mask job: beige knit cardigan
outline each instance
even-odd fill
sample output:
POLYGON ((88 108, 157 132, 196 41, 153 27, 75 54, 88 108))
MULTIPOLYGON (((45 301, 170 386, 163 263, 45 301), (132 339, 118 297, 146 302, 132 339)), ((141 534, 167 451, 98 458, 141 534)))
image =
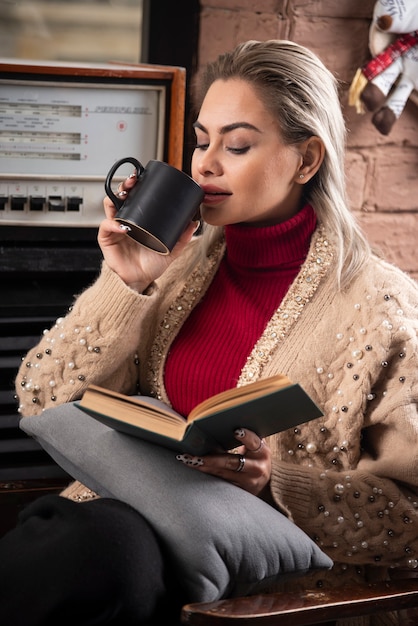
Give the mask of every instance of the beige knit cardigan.
MULTIPOLYGON (((278 310, 274 315, 242 368, 239 386, 282 371, 308 391, 324 411, 324 418, 270 438, 274 459, 270 492, 276 504, 325 550, 337 564, 331 574, 315 576, 310 585, 346 584, 347 580, 382 578, 393 568, 418 569, 418 285, 405 274, 375 256, 344 292, 336 288, 332 246, 320 227, 313 237, 308 257, 278 310)), ((164 365, 168 350, 185 319, 204 294, 221 260, 225 244, 219 241, 203 269, 199 265, 186 283, 181 279, 184 257, 173 263, 157 283, 140 295, 129 288, 104 264, 98 280, 78 297, 66 317, 57 320, 23 361, 16 382, 22 416, 30 416, 48 407, 79 398, 88 384, 94 383, 128 393, 152 394, 168 402, 163 379, 164 365)), ((95 495, 81 485, 72 485, 64 495, 80 500, 95 495)), ((367 619, 343 623, 367 624, 367 619)), ((378 624, 397 623, 383 619, 378 624)))

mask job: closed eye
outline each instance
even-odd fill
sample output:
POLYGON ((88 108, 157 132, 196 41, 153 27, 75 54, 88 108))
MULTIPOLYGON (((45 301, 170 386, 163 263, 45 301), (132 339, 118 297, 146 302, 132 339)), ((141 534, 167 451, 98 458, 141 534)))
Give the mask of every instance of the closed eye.
POLYGON ((227 147, 227 150, 235 154, 244 154, 249 151, 250 147, 251 146, 244 146, 246 147, 238 148, 227 147))
MULTIPOLYGON (((226 147, 226 150, 231 153, 239 155, 244 154, 248 152, 250 148, 250 146, 246 146, 241 148, 226 147)), ((208 149, 209 145, 210 144, 206 144, 200 143, 202 144, 196 144, 195 147, 196 150, 202 150, 204 151, 208 149)))

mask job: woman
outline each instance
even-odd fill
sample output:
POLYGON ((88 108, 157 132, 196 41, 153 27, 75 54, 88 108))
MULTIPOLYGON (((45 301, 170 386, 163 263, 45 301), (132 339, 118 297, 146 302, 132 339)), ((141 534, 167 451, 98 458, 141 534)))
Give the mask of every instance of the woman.
MULTIPOLYGON (((205 232, 193 238, 196 225, 192 223, 168 258, 138 246, 114 221, 115 207, 105 199, 106 220, 100 226, 98 240, 104 256, 103 270, 96 283, 78 297, 70 313, 49 331, 23 361, 17 382, 21 414, 27 417, 47 407, 77 399, 91 382, 123 392, 154 394, 185 415, 197 403, 219 391, 282 372, 301 384, 324 410, 324 418, 261 441, 255 433, 242 430, 237 438, 246 462, 243 469, 235 454, 218 454, 198 459, 180 454, 179 459, 193 470, 217 475, 267 500, 287 514, 329 554, 336 564, 331 572, 291 584, 332 585, 387 576, 390 569, 418 567, 417 376, 417 285, 402 272, 373 255, 347 207, 344 179, 344 125, 335 81, 317 57, 303 47, 287 41, 246 42, 208 66, 197 90, 196 146, 192 162, 192 175, 206 193, 200 210, 205 232)), ((155 617, 155 604, 174 590, 164 583, 164 563, 158 565, 160 581, 153 594, 144 592, 127 608, 123 596, 111 609, 126 625, 155 617)), ((76 501, 95 496, 82 486, 74 485, 65 494, 76 501)), ((97 499, 87 504, 97 517, 105 519, 106 499, 97 499)), ((126 525, 143 523, 139 515, 128 510, 126 525)), ((119 189, 123 197, 136 182, 132 176, 119 189)), ((158 548, 147 535, 146 547, 154 549, 153 563, 158 562, 158 548)), ((68 503, 75 517, 84 506, 68 503)), ((373 617, 375 623, 390 623, 390 617, 373 617)), ((142 568, 146 573, 152 558, 145 555, 142 568)), ((99 623, 116 623, 108 614, 99 623)))

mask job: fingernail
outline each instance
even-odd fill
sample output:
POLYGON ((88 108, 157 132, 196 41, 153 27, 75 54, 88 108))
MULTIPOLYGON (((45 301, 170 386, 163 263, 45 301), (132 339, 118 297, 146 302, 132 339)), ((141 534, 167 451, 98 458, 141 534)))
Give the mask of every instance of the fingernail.
POLYGON ((177 456, 176 454, 176 459, 187 465, 192 466, 202 466, 204 463, 202 459, 200 457, 192 456, 185 454, 178 454, 177 456))
POLYGON ((132 173, 131 173, 128 178, 130 178, 128 179, 136 178, 136 172, 132 173))
POLYGON ((239 438, 243 438, 245 435, 245 431, 241 428, 239 428, 234 431, 235 436, 239 438))
POLYGON ((120 229, 124 231, 129 232, 132 230, 128 225, 122 224, 120 225, 120 229))

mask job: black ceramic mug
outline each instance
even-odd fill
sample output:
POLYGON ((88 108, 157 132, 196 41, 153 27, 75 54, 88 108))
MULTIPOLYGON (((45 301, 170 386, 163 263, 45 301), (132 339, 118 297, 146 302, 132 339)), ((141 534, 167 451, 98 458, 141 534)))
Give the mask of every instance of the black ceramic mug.
POLYGON ((135 157, 126 157, 116 162, 109 171, 105 183, 105 191, 118 210, 115 219, 125 226, 129 235, 139 243, 161 254, 169 254, 190 222, 197 213, 204 196, 202 188, 187 174, 161 161, 150 160, 145 168, 135 157), (111 183, 116 172, 123 163, 131 163, 136 169, 137 181, 135 185, 125 198, 118 197, 111 189, 111 183))

